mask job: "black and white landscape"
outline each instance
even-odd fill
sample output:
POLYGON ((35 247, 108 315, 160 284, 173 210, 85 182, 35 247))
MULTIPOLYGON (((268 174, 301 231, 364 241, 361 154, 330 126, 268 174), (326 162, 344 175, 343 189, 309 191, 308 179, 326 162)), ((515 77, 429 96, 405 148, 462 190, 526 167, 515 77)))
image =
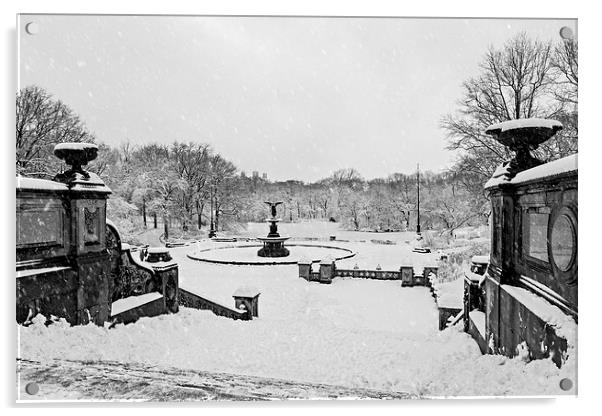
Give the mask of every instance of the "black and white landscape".
MULTIPOLYGON (((560 380, 576 380, 576 313, 570 300, 524 302, 564 340, 562 357, 539 358, 525 339, 514 351, 501 351, 490 338, 480 344, 464 331, 465 281, 483 287, 482 277, 492 251, 492 205, 484 186, 492 178, 509 178, 538 164, 566 160, 532 174, 532 181, 576 171, 578 59, 577 20, 501 19, 23 15, 19 17, 19 90, 16 95, 16 160, 18 211, 38 202, 36 222, 25 222, 17 232, 17 280, 75 269, 75 246, 61 253, 62 232, 85 232, 84 248, 99 247, 97 265, 111 258, 107 320, 88 307, 83 321, 81 306, 72 319, 43 313, 44 301, 18 305, 24 312, 19 328, 20 399, 224 400, 347 397, 396 398, 447 396, 522 396, 576 394, 560 380), (165 284, 147 285, 144 273, 159 276, 177 262, 178 306, 130 320, 116 316, 169 294, 165 284), (514 119, 536 120, 508 127, 552 132, 524 158, 500 138, 506 125, 486 134, 488 127, 514 119), (47 213, 77 205, 71 192, 79 185, 84 199, 93 191, 96 202, 55 217, 47 213), (24 386, 37 380, 40 392, 28 395, 24 386), (72 388, 65 388, 71 374, 79 374, 72 388), (137 382, 143 375, 151 380, 145 388, 137 382), (41 193, 57 199, 43 205, 41 193), (115 388, 111 376, 125 383, 115 388)), ((544 261, 561 251, 565 257, 562 274, 576 268, 576 231, 571 210, 560 233, 575 237, 547 241, 548 222, 536 224, 543 242, 535 256, 544 261)), ((538 202, 528 209, 555 218, 555 213, 538 202)), ((485 330, 485 300, 480 306, 485 330)))

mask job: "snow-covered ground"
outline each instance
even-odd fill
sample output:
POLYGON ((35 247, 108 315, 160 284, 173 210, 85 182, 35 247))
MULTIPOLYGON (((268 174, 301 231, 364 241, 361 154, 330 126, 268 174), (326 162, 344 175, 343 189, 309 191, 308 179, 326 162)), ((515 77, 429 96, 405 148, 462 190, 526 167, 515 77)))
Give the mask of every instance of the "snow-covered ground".
MULTIPOLYGON (((186 255, 199 249, 214 248, 237 245, 229 243, 202 242, 192 246, 170 249, 171 254, 178 263, 180 284, 184 288, 198 292, 220 302, 232 302, 231 294, 240 286, 256 286, 261 290, 275 290, 283 292, 288 292, 297 285, 301 285, 305 282, 298 278, 298 267, 294 265, 262 266, 240 266, 212 264, 192 260, 186 255)), ((407 244, 393 245, 386 245, 354 242, 344 243, 330 241, 326 243, 320 242, 316 244, 345 248, 353 251, 357 254, 351 258, 335 262, 338 268, 351 269, 357 264, 359 268, 374 270, 380 265, 383 270, 399 271, 400 266, 413 266, 418 274, 422 273, 422 268, 427 265, 436 265, 436 256, 432 254, 421 254, 412 252, 412 246, 407 244)), ((283 305, 276 304, 276 311, 283 305)), ((265 300, 261 299, 260 309, 263 305, 265 300)), ((310 241, 302 244, 311 244, 310 241)), ((365 279, 361 282, 370 282, 365 279)), ((327 250, 326 254, 332 256, 327 250)))
MULTIPOLYGON (((306 221, 304 222, 291 223, 283 222, 278 223, 278 230, 281 236, 289 236, 293 238, 311 238, 328 239, 333 235, 339 240, 360 241, 381 240, 388 240, 396 242, 402 242, 414 240, 416 235, 414 231, 400 232, 374 232, 346 230, 341 224, 321 221, 306 221)), ((233 232, 225 232, 220 234, 252 238, 259 236, 263 237, 267 235, 269 228, 268 223, 248 223, 245 229, 240 230, 233 232)))
MULTIPOLYGON (((570 364, 559 371, 550 360, 525 363, 518 359, 481 355, 475 342, 466 334, 454 328, 441 332, 437 331, 437 310, 428 289, 422 287, 402 288, 398 281, 386 281, 338 278, 329 286, 298 279, 297 266, 232 266, 202 263, 186 259, 187 247, 170 250, 180 265, 180 283, 184 287, 233 307, 232 293, 240 286, 253 286, 260 290, 259 318, 252 321, 233 321, 208 312, 182 308, 178 314, 141 319, 134 324, 107 329, 94 326, 74 327, 57 324, 45 327, 41 322, 20 330, 20 357, 35 360, 57 359, 106 360, 288 379, 292 380, 400 391, 428 395, 507 395, 563 394, 558 385, 563 376, 575 379, 574 365, 570 364)), ((377 250, 386 246, 373 245, 377 250)))

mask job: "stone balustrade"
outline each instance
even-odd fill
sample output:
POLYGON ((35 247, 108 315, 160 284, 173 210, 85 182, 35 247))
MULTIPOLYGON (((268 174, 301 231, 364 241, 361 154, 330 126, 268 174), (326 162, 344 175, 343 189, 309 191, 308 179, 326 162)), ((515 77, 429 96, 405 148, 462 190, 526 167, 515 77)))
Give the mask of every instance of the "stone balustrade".
POLYGON ((355 268, 351 269, 341 269, 336 266, 336 262, 331 260, 324 260, 319 263, 319 270, 315 272, 313 263, 309 260, 300 260, 298 263, 299 277, 309 281, 314 281, 322 283, 331 283, 335 277, 345 277, 360 278, 380 280, 401 280, 401 286, 428 286, 429 281, 428 276, 432 274, 436 275, 438 272, 438 266, 430 266, 424 267, 422 275, 414 275, 414 266, 401 266, 398 271, 390 271, 377 269, 373 270, 355 268))
POLYGON ((212 312, 216 315, 225 317, 236 320, 252 320, 253 316, 257 315, 257 303, 254 310, 253 307, 245 307, 245 309, 240 309, 239 306, 243 303, 239 303, 235 308, 230 308, 215 301, 209 299, 198 294, 184 289, 179 289, 179 304, 183 307, 187 307, 202 310, 208 310, 212 312))

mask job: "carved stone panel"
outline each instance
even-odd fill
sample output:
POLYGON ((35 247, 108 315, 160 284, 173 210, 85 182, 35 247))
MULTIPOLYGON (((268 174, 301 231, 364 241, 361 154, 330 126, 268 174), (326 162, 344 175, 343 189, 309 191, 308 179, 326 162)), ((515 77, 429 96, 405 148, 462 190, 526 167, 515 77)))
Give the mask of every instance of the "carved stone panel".
POLYGON ((17 221, 16 238, 17 248, 30 246, 49 245, 63 245, 63 227, 62 214, 57 207, 53 207, 47 210, 40 208, 25 209, 17 212, 17 221))
POLYGON ((77 240, 77 249, 78 253, 97 252, 102 251, 105 247, 105 227, 106 221, 105 217, 106 207, 106 200, 102 199, 92 199, 88 200, 77 200, 74 205, 73 210, 77 220, 73 223, 77 225, 74 231, 77 240))
POLYGON ((61 199, 51 197, 39 198, 18 194, 16 209, 16 239, 17 261, 26 261, 34 259, 47 259, 66 254, 69 238, 69 231, 67 214, 61 199))
POLYGON ((91 210, 86 207, 85 206, 83 210, 84 214, 84 221, 85 225, 84 230, 84 241, 85 245, 98 244, 100 243, 100 220, 99 209, 97 206, 95 210, 91 210))

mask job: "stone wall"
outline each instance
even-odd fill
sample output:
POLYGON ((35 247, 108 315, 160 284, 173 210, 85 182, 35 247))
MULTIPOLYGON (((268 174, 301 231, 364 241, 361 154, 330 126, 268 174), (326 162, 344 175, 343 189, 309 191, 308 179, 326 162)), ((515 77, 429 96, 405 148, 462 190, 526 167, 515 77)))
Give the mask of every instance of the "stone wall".
POLYGON ((486 322, 485 329, 489 352, 502 354, 512 357, 520 353, 524 356, 526 348, 530 359, 551 358, 560 367, 569 352, 569 346, 576 346, 576 337, 566 333, 566 328, 557 326, 559 322, 569 328, 571 333, 576 332, 578 315, 577 196, 578 180, 576 155, 523 170, 502 180, 494 177, 486 186, 492 209, 492 248, 489 265, 484 282, 486 322), (556 227, 566 225, 555 234, 556 227))
MULTIPOLYGON (((493 282, 487 281, 486 291, 489 304, 487 308, 487 323, 486 332, 488 336, 493 338, 494 352, 513 357, 519 354, 517 348, 519 344, 525 343, 528 348, 530 359, 536 359, 551 358, 558 367, 562 365, 567 353, 568 345, 566 334, 559 334, 555 328, 556 324, 551 324, 542 318, 549 318, 548 314, 538 314, 527 306, 530 302, 514 295, 515 290, 528 296, 537 296, 523 289, 505 285, 497 285, 493 282), (497 294, 497 298, 488 294, 497 294)), ((555 308, 551 304, 549 309, 555 308)), ((568 328, 567 333, 573 328, 568 328)), ((540 300, 545 304, 546 300, 540 300)))

